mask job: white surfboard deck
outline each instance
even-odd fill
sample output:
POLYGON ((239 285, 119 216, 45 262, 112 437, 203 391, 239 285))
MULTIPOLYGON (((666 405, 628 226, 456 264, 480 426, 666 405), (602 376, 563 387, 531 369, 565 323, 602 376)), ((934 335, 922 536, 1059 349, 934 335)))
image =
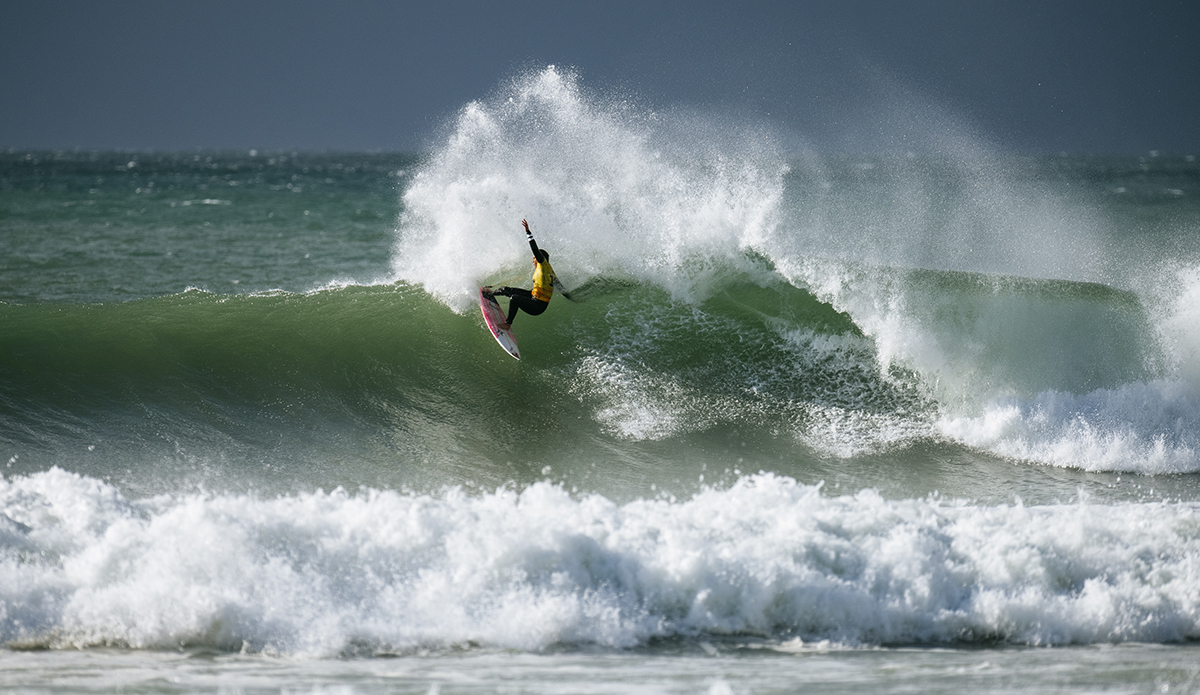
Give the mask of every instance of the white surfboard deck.
POLYGON ((484 288, 480 288, 480 305, 482 314, 491 333, 501 347, 513 357, 520 360, 520 356, 517 344, 511 330, 498 328, 505 320, 505 316, 498 303, 493 297, 484 293, 484 288))

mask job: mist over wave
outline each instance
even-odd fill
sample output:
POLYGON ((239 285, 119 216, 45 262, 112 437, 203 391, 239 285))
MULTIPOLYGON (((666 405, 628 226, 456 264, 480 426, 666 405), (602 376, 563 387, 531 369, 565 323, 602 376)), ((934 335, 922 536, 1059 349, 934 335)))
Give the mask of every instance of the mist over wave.
POLYGON ((577 286, 598 275, 619 274, 666 289, 678 298, 704 292, 702 279, 723 261, 737 261, 749 240, 775 226, 787 168, 784 156, 766 134, 754 131, 722 133, 719 138, 692 137, 698 132, 713 132, 684 117, 650 111, 625 98, 591 96, 584 91, 576 75, 553 67, 519 77, 489 100, 469 103, 458 115, 450 135, 404 193, 394 268, 401 279, 419 284, 459 312, 471 306, 479 283, 514 273, 528 273, 519 220, 527 217, 539 242, 554 255, 555 269, 577 286))

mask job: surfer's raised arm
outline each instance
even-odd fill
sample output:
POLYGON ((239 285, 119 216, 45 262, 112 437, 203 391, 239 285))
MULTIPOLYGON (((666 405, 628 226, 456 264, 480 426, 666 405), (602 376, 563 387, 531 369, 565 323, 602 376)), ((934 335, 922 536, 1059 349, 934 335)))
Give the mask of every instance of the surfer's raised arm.
MULTIPOLYGON (((533 254, 535 262, 541 264, 546 264, 547 269, 549 266, 549 253, 543 250, 538 247, 526 220, 522 218, 522 223, 525 229, 533 254)), ((553 288, 558 290, 568 300, 575 301, 558 280, 551 269, 549 283, 553 288)))
POLYGON ((526 220, 522 218, 522 222, 533 253, 534 259, 540 262, 548 260, 548 254, 545 254, 538 246, 532 235, 532 233, 526 220))

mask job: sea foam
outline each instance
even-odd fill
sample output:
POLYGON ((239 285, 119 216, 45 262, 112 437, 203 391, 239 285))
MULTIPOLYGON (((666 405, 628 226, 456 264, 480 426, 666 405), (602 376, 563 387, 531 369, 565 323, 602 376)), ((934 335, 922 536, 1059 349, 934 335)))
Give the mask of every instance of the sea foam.
POLYGON ((475 645, 534 651, 565 643, 631 648, 661 637, 829 641, 840 644, 1005 642, 1032 645, 1133 641, 1170 642, 1200 638, 1200 526, 1195 503, 1156 503, 981 506, 938 498, 887 500, 870 490, 839 497, 770 473, 743 477, 727 489, 707 489, 686 500, 644 498, 620 505, 596 494, 577 497, 549 482, 473 496, 451 489, 437 496, 373 490, 320 492, 266 499, 242 495, 177 495, 131 501, 101 481, 55 469, 0 483, 0 640, 11 646, 175 648, 186 645, 285 654, 385 653, 475 645))

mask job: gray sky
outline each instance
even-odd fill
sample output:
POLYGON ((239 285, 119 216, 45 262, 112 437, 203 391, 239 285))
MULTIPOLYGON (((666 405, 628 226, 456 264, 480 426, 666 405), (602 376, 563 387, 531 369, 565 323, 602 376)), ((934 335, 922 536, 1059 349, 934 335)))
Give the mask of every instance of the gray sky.
POLYGON ((172 149, 212 148, 417 150, 429 147, 438 129, 471 99, 484 98, 519 71, 551 64, 575 67, 587 89, 628 92, 653 108, 682 108, 763 120, 818 151, 875 150, 932 138, 952 124, 1009 151, 1093 153, 1200 153, 1200 1, 933 0, 925 2, 854 0, 800 2, 618 0, 610 1, 423 2, 251 0, 65 2, 60 0, 8 0, 0 5, 0 147, 172 149))

